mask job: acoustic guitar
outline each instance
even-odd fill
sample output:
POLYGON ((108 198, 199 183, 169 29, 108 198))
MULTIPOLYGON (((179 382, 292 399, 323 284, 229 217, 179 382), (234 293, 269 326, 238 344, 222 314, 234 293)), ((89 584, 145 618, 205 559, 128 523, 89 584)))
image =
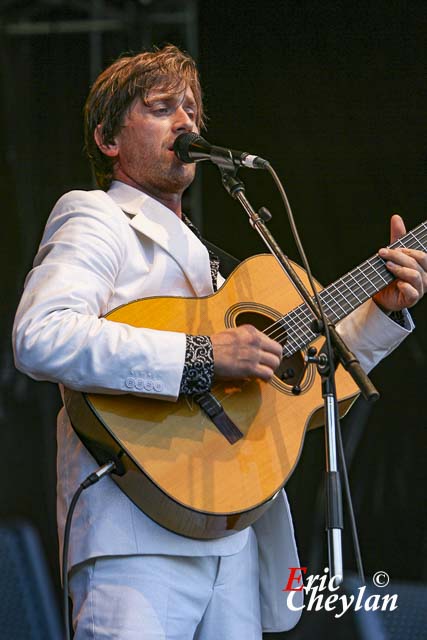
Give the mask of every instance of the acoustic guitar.
MULTIPOLYGON (((254 522, 269 508, 297 464, 306 430, 322 424, 323 410, 320 380, 314 365, 305 365, 304 356, 309 345, 320 349, 324 341, 313 331, 311 314, 274 258, 269 255, 260 255, 248 259, 238 266, 217 293, 203 298, 156 297, 138 300, 115 309, 106 316, 109 321, 162 330, 207 335, 245 323, 252 324, 283 344, 284 358, 272 381, 248 380, 215 383, 211 392, 200 397, 184 396, 173 402, 127 395, 87 394, 67 389, 65 395, 66 408, 76 432, 100 465, 113 458, 117 468, 114 480, 139 508, 160 525, 184 536, 203 539, 218 538, 240 530, 254 522), (294 393, 297 384, 300 393, 294 393)), ((336 323, 393 280, 382 259, 375 255, 324 289, 318 288, 329 320, 336 323)), ((356 385, 344 369, 339 366, 336 377, 340 414, 344 415, 359 394, 356 385)), ((427 250, 427 221, 392 245, 427 250)), ((294 265, 302 280, 307 283, 305 271, 294 265)))

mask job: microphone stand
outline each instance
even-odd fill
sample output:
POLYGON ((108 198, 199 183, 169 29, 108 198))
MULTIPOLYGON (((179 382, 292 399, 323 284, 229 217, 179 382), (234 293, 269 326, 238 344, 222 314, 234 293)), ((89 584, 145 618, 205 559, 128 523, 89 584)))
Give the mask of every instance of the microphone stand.
MULTIPOLYGON (((335 370, 335 357, 350 374, 367 400, 372 401, 378 399, 379 393, 361 367, 357 359, 337 332, 334 325, 328 320, 324 321, 325 315, 319 308, 287 258, 264 223, 272 217, 263 206, 257 214, 246 197, 244 184, 237 176, 237 168, 218 163, 223 186, 232 198, 239 202, 248 215, 250 224, 259 234, 271 253, 285 272, 313 315, 313 331, 326 336, 325 351, 316 356, 316 350, 310 349, 305 359, 306 367, 310 363, 316 364, 322 381, 322 394, 324 402, 325 422, 326 476, 326 525, 330 576, 335 578, 335 586, 341 584, 343 579, 342 538, 343 521, 342 508, 342 496, 337 454, 337 434, 339 426, 339 415, 334 376, 335 370), (328 346, 329 341, 333 348, 331 352, 328 346)), ((296 387, 294 393, 300 393, 296 387)))

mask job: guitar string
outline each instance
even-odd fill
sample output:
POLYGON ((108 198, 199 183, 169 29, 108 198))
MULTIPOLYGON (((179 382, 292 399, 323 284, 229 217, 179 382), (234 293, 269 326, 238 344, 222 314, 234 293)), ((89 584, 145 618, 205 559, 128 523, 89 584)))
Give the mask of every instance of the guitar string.
MULTIPOLYGON (((275 334, 275 332, 281 329, 284 324, 289 328, 288 320, 292 321, 294 326, 294 333, 299 334, 299 338, 305 338, 309 336, 315 335, 310 328, 308 336, 304 329, 298 321, 302 313, 302 322, 307 328, 313 319, 306 305, 301 305, 287 314, 287 315, 267 328, 267 335, 279 340, 283 333, 275 334)), ((336 302, 330 291, 323 290, 322 301, 328 307, 330 312, 335 315, 338 321, 341 317, 341 313, 337 312, 333 306, 336 302), (326 297, 327 295, 331 300, 331 305, 326 297)), ((356 305, 352 304, 349 300, 346 299, 343 293, 339 291, 339 287, 334 286, 335 290, 339 292, 344 298, 343 304, 347 304, 351 311, 363 301, 355 296, 358 301, 356 305)), ((338 303, 340 310, 346 314, 348 310, 338 303)), ((347 289, 349 287, 344 283, 347 289)))
MULTIPOLYGON (((336 317, 338 321, 365 301, 359 298, 345 281, 345 278, 352 278, 367 298, 393 280, 393 276, 386 270, 385 261, 377 254, 366 261, 320 292, 320 296, 324 298, 322 301, 336 317), (353 274, 357 272, 373 287, 373 291, 368 292, 361 283, 357 281, 353 274), (350 302, 340 288, 343 286, 348 289, 357 301, 355 305, 350 302), (340 295, 342 303, 350 308, 345 309, 332 294, 332 288, 340 295), (334 309, 332 305, 338 306, 344 312, 343 316, 334 309), (385 277, 377 269, 383 270, 385 277), (327 300, 325 296, 329 296, 331 303, 327 300)), ((317 335, 309 326, 313 320, 312 316, 306 304, 302 304, 264 329, 265 334, 280 342, 284 338, 288 347, 297 350, 314 339, 317 335), (292 333, 297 335, 298 341, 293 337, 292 333), (308 328, 309 332, 304 329, 303 325, 308 328), (288 320, 293 321, 291 326, 288 320), (297 319, 291 317, 293 314, 297 319)), ((412 248, 421 246, 423 250, 427 252, 427 250, 422 241, 427 241, 427 223, 422 223, 419 227, 391 245, 391 248, 399 247, 412 248)))
MULTIPOLYGON (((288 313, 287 316, 270 326, 267 330, 272 337, 278 338, 279 336, 274 336, 274 331, 280 328, 286 320, 288 318, 294 321, 296 320, 291 316, 297 316, 303 310, 303 314, 310 324, 312 317, 308 310, 307 306, 303 304, 303 306, 295 309, 288 313)), ((334 299, 330 292, 323 290, 323 302, 336 317, 338 319, 340 318, 340 314, 336 312, 333 307, 334 299), (329 302, 325 295, 325 294, 329 296, 332 300, 332 306, 329 302)), ((347 301, 351 308, 355 308, 352 304, 347 301)), ((339 305, 344 312, 347 311, 340 305, 339 305)), ((307 322, 305 322, 305 323, 307 327, 307 322)), ((297 325, 297 329, 299 328, 297 325)), ((304 316, 303 321, 304 323, 304 316)))
MULTIPOLYGON (((330 291, 331 288, 335 288, 345 300, 345 302, 349 305, 350 309, 354 308, 358 305, 352 305, 350 301, 345 299, 345 295, 340 289, 343 284, 345 288, 350 288, 345 281, 345 278, 348 276, 357 282, 354 277, 352 272, 348 273, 340 280, 326 288, 328 289, 322 290, 321 295, 327 294, 332 298, 332 302, 334 302, 334 299, 330 291)), ((365 275, 365 279, 367 279, 369 284, 372 284, 371 280, 375 280, 375 276, 368 279, 365 275)), ((372 267, 372 258, 365 267, 365 273, 366 271, 366 266, 372 267)), ((360 288, 366 295, 367 293, 362 284, 360 284, 360 288)), ((387 282, 382 275, 379 275, 379 280, 383 280, 383 282, 387 282)), ((384 267, 384 262, 380 259, 380 265, 384 267)), ((353 295, 358 301, 360 303, 360 299, 358 299, 357 295, 353 295)), ((392 281, 392 277, 389 273, 389 280, 392 281)), ((361 270, 360 268, 356 268, 354 271, 361 270)), ((375 285, 374 291, 379 288, 375 285)), ((370 296, 373 292, 373 291, 369 293, 370 296)), ((340 314, 336 314, 338 318, 340 314)), ((388 273, 386 270, 385 272, 387 275, 388 273)), ((332 309, 333 313, 335 311, 332 309)), ((325 302, 328 303, 328 301, 325 302)))
MULTIPOLYGON (((329 292, 330 288, 339 284, 344 278, 349 277, 354 280, 368 299, 379 287, 373 284, 372 280, 365 274, 363 270, 370 266, 371 261, 376 261, 389 277, 390 282, 394 279, 385 267, 385 262, 377 254, 372 257, 351 271, 346 274, 339 280, 321 291, 319 295, 327 293, 333 298, 329 292), (358 271, 365 277, 369 285, 374 286, 374 291, 370 292, 365 290, 363 286, 352 274, 358 271)), ((401 239, 390 245, 391 249, 400 246, 407 248, 414 248, 419 244, 427 254, 427 222, 424 222, 401 239), (420 240, 420 230, 422 230, 422 241, 420 240), (409 241, 409 236, 413 237, 409 241), (403 240, 407 240, 406 245, 403 240), (426 241, 426 246, 422 243, 426 241), (419 234, 415 237, 415 233, 419 234)), ((293 327, 288 323, 286 319, 293 314, 297 315, 302 313, 306 320, 311 323, 313 319, 311 314, 306 304, 301 304, 264 330, 264 334, 272 336, 276 330, 283 328, 283 324, 292 331, 293 327), (274 327, 276 327, 273 331, 267 332, 274 327)), ((280 342, 283 337, 287 342, 294 342, 296 347, 293 351, 288 350, 288 355, 290 356, 318 336, 311 328, 309 334, 303 332, 299 339, 303 336, 303 341, 299 344, 286 330, 273 338, 280 342)), ((216 390, 216 396, 219 402, 225 401, 230 393, 224 390, 221 395, 216 390)), ((246 386, 251 381, 245 381, 238 386, 246 386)), ((354 296, 358 299, 358 304, 362 304, 358 296, 354 296)), ((355 308, 349 302, 350 310, 355 308)), ((332 310, 330 306, 326 301, 322 300, 332 310)), ((303 322, 307 327, 307 323, 303 318, 303 322)), ((338 320, 340 317, 334 312, 338 320)), ((284 344, 284 352, 286 347, 284 344)))
MULTIPOLYGON (((364 264, 345 275, 342 279, 331 285, 322 291, 321 295, 326 293, 332 300, 333 305, 335 301, 334 298, 330 291, 332 287, 344 298, 344 302, 348 305, 349 309, 344 311, 344 315, 352 310, 361 303, 359 298, 358 304, 354 305, 349 301, 339 289, 339 288, 343 283, 348 289, 348 286, 343 279, 349 276, 354 280, 353 272, 360 271, 371 285, 375 280, 381 284, 390 282, 394 279, 384 268, 385 263, 379 256, 375 256, 364 264), (376 262, 378 266, 384 270, 385 274, 388 274, 388 279, 384 278, 377 270, 372 262, 376 262), (367 268, 374 268, 374 277, 370 274, 370 279, 366 274, 367 268), (362 270, 363 267, 364 273, 362 270)), ((304 315, 312 322, 312 318, 306 305, 301 305, 300 307, 295 309, 285 316, 268 327, 265 331, 266 333, 279 340, 286 334, 283 332, 275 336, 274 332, 282 328, 284 324, 289 330, 289 325, 286 321, 286 318, 292 315, 292 313, 297 314, 302 310, 304 315)), ((415 246, 414 242, 424 248, 424 246, 419 238, 414 238, 405 244, 404 244, 402 240, 396 242, 393 246, 398 245, 411 248, 415 246)), ((302 344, 306 343, 308 339, 312 340, 316 335, 311 329, 309 334, 303 331, 299 336, 300 340, 303 339, 302 344)), ((323 300, 329 307, 332 312, 336 315, 337 319, 341 319, 341 316, 329 305, 327 300, 323 300)), ((367 297, 382 287, 375 286, 373 291, 367 297)), ((361 289, 366 295, 367 293, 361 285, 361 289)), ((297 325, 296 332, 298 333, 299 328, 297 325)), ((415 234, 412 233, 407 235, 410 236, 415 234)), ((340 304, 341 310, 343 307, 340 304)))
MULTIPOLYGON (((279 341, 283 338, 287 340, 287 346, 293 348, 294 350, 299 348, 316 337, 316 333, 309 326, 313 320, 312 316, 307 306, 305 305, 294 310, 266 330, 267 334, 279 341)), ((327 290, 326 295, 321 297, 324 304, 328 307, 327 311, 327 316, 334 320, 338 321, 348 313, 357 307, 362 301, 359 299, 357 304, 352 304, 348 299, 344 298, 343 302, 345 309, 342 304, 338 304, 331 292, 327 290), (326 296, 331 300, 329 302, 326 296)), ((336 286, 336 291, 343 295, 336 286)), ((378 290, 381 287, 377 287, 372 293, 378 290)))

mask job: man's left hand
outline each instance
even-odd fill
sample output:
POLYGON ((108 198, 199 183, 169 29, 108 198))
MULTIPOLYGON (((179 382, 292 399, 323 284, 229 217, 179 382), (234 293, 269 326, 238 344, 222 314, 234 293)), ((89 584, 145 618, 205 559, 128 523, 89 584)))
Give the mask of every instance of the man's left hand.
MULTIPOLYGON (((397 311, 414 306, 423 296, 427 289, 427 254, 419 250, 400 247, 395 249, 381 248, 378 253, 386 262, 387 269, 397 278, 385 288, 373 297, 378 306, 386 312, 397 311)), ((391 243, 395 242, 406 233, 404 222, 399 215, 393 215, 391 219, 391 243)))

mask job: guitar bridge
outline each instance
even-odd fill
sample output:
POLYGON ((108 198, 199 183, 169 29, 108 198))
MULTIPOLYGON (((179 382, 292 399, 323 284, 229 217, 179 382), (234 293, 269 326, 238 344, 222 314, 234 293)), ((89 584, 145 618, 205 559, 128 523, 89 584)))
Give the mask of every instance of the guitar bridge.
POLYGON ((230 444, 233 444, 243 437, 243 433, 238 428, 227 414, 224 409, 221 403, 217 400, 213 394, 209 392, 197 394, 193 396, 194 401, 199 405, 204 412, 210 419, 230 444))

